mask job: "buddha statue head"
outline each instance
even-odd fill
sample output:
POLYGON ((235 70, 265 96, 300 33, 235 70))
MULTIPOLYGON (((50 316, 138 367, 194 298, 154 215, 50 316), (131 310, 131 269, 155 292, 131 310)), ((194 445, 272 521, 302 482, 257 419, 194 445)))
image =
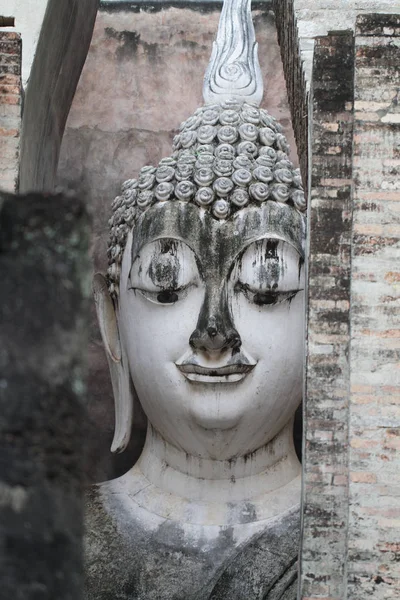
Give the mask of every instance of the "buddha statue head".
POLYGON ((210 477, 219 478, 217 465, 222 464, 233 482, 235 478, 234 465, 245 465, 258 454, 279 456, 292 451, 292 422, 301 399, 303 361, 305 200, 300 175, 288 157, 289 148, 279 122, 260 106, 263 90, 249 0, 237 0, 224 4, 218 35, 204 85, 205 104, 183 123, 174 141, 171 156, 161 159, 157 167, 143 166, 137 179, 127 180, 113 203, 107 278, 96 274, 94 287, 100 326, 111 372, 116 405, 116 427, 112 450, 120 453, 129 441, 135 402, 138 397, 150 424, 146 444, 161 449, 166 463, 172 464, 175 458, 192 475, 204 476, 200 466, 206 463, 210 477))

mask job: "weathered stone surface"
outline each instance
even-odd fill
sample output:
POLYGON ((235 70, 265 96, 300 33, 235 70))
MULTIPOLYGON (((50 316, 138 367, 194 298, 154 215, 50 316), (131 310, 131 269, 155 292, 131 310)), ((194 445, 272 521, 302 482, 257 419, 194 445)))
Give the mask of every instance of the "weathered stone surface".
POLYGON ((310 156, 311 166, 309 225, 309 255, 308 320, 304 423, 305 435, 303 482, 303 497, 304 503, 301 575, 301 592, 303 598, 344 598, 348 498, 347 463, 349 376, 350 266, 352 149, 353 127, 352 115, 353 97, 353 36, 351 32, 317 39, 315 48, 312 117, 313 137, 310 156))
POLYGON ((361 600, 369 596, 377 600, 400 598, 400 572, 398 561, 400 533, 399 445, 400 433, 400 392, 399 359, 400 353, 399 304, 400 300, 399 275, 400 222, 399 217, 400 187, 399 181, 400 159, 398 142, 400 134, 399 92, 400 86, 400 15, 384 15, 370 14, 357 19, 355 65, 354 188, 352 254, 351 359, 351 381, 349 446, 350 502, 348 540, 348 599, 361 600))
POLYGON ((85 599, 90 600, 113 600, 117 597, 123 600, 201 600, 252 600, 258 598, 267 598, 271 600, 294 600, 296 596, 298 542, 300 530, 299 510, 289 512, 274 520, 260 532, 255 524, 254 534, 247 526, 247 534, 242 544, 234 544, 235 539, 243 537, 239 526, 221 527, 218 536, 210 528, 180 523, 159 517, 157 524, 150 530, 146 527, 147 512, 142 509, 134 520, 126 502, 135 502, 102 486, 101 491, 93 488, 88 496, 87 515, 86 564, 87 578, 85 599))
POLYGON ((356 22, 355 47, 350 35, 332 35, 317 41, 314 68, 314 101, 310 241, 307 384, 303 549, 302 554, 302 594, 308 600, 319 598, 360 600, 368 596, 379 599, 399 598, 400 574, 397 565, 400 508, 397 453, 400 421, 398 407, 399 391, 398 270, 399 238, 398 204, 400 199, 398 140, 400 123, 398 101, 400 54, 398 44, 400 15, 361 15, 356 22))
POLYGON ((1 597, 21 600, 39 598, 46 600, 79 600, 82 587, 82 468, 85 379, 85 353, 87 340, 88 278, 88 220, 81 202, 70 198, 33 195, 25 197, 2 195, 0 199, 0 272, 2 281, 0 299, 0 433, 1 458, 0 479, 0 545, 1 597))

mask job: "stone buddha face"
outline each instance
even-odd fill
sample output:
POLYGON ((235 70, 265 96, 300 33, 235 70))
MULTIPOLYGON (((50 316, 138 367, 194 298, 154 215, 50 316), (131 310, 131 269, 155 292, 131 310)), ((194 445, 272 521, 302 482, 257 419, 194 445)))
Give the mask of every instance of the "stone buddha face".
POLYGON ((205 458, 228 459, 250 453, 270 441, 292 417, 301 399, 304 283, 302 250, 291 229, 285 231, 286 207, 267 203, 262 207, 243 209, 226 221, 217 221, 194 205, 179 202, 156 206, 143 215, 129 239, 123 260, 120 284, 119 332, 128 357, 129 368, 138 396, 150 422, 167 441, 189 454, 205 458))
MULTIPOLYGON (((230 460, 248 455, 266 445, 291 421, 302 397, 304 290, 304 202, 297 172, 276 144, 279 128, 269 114, 257 110, 259 122, 249 130, 253 140, 255 134, 267 143, 257 145, 245 138, 244 126, 239 148, 221 139, 221 114, 235 120, 234 109, 223 107, 214 109, 220 124, 207 144, 198 141, 188 148, 179 147, 196 130, 184 126, 173 157, 162 161, 157 170, 146 168, 137 182, 126 182, 122 196, 115 201, 108 287, 113 297, 112 303, 103 284, 97 282, 97 301, 100 323, 109 359, 117 402, 117 431, 114 449, 124 448, 129 434, 133 386, 150 423, 163 440, 187 454, 203 459, 230 460), (182 181, 191 192, 188 198, 182 197, 182 181), (218 158, 223 145, 231 158, 218 158), (217 170, 226 169, 219 177, 217 170)), ((235 110, 239 127, 248 112, 257 120, 256 109, 246 106, 235 110)), ((195 119, 210 118, 210 109, 206 107, 195 119)), ((234 132, 225 127, 222 137, 234 132)))

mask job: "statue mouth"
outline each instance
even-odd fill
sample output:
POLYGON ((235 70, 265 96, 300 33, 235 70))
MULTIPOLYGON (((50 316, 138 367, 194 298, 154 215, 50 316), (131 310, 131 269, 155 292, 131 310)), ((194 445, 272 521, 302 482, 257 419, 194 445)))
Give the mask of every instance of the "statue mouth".
POLYGON ((177 367, 189 381, 199 383, 235 383, 245 378, 247 374, 251 372, 256 365, 242 363, 230 364, 220 367, 211 368, 198 365, 194 363, 187 363, 183 364, 176 364, 177 367))

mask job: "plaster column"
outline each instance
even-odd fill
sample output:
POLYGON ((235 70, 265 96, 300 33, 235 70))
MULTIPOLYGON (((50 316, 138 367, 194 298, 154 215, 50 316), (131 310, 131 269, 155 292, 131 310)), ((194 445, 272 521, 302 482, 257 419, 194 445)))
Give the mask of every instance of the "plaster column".
POLYGON ((20 168, 20 193, 34 191, 53 191, 58 163, 59 153, 66 122, 85 60, 88 52, 97 11, 97 0, 72 0, 68 2, 60 2, 56 0, 50 0, 45 14, 33 64, 28 88, 25 99, 22 126, 20 168))

